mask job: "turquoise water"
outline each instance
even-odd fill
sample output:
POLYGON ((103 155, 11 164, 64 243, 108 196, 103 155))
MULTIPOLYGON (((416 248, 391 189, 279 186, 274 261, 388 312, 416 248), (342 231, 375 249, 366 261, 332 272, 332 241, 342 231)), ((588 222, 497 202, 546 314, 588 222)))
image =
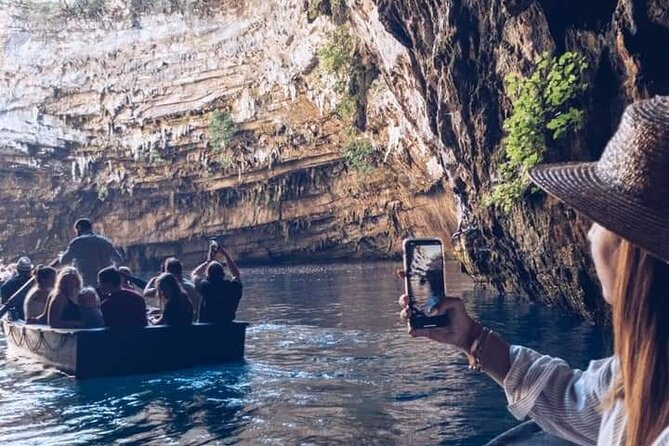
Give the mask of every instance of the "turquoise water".
MULTIPOLYGON (((467 371, 465 357, 441 345, 408 337, 398 320, 396 300, 403 286, 392 274, 399 265, 387 263, 345 265, 268 267, 242 270, 246 291, 238 315, 252 323, 247 336, 246 362, 238 364, 148 376, 78 381, 35 365, 5 359, 5 340, 0 338, 0 444, 52 445, 75 444, 154 444, 159 445, 248 444, 252 445, 417 444, 479 445, 517 422, 506 412, 503 393, 489 378, 467 371)), ((603 356, 608 348, 608 337, 600 330, 555 310, 473 290, 468 280, 451 270, 447 276, 450 293, 464 292, 469 311, 493 329, 505 335, 509 341, 540 348, 543 352, 562 356, 576 366, 584 367, 589 359, 603 356)))

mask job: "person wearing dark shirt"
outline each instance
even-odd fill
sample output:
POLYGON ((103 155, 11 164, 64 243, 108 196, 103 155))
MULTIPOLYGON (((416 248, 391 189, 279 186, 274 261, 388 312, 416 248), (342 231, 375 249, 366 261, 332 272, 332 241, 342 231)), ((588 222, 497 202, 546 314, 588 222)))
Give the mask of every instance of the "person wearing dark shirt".
MULTIPOLYGON (((28 257, 21 257, 15 266, 17 270, 16 275, 3 284, 0 290, 0 296, 3 304, 5 303, 31 279, 32 263, 28 257)), ((12 303, 10 310, 10 314, 15 318, 24 319, 24 313, 23 309, 25 298, 31 287, 25 287, 12 303)))
POLYGON ((240 272, 237 266, 228 253, 215 242, 212 242, 206 262, 198 266, 192 273, 192 278, 202 298, 199 321, 210 323, 224 323, 234 321, 241 297, 243 287, 240 278, 240 272), (226 273, 227 268, 230 272, 226 273))
POLYGON ((164 309, 160 318, 153 325, 183 326, 187 326, 192 323, 193 315, 193 308, 188 296, 175 277, 169 273, 162 273, 156 281, 156 286, 158 298, 163 302, 162 306, 164 309))
MULTIPOLYGON (((178 258, 171 257, 166 259, 162 268, 162 272, 166 272, 172 274, 177 280, 188 296, 193 308, 193 321, 196 322, 199 318, 199 312, 201 304, 201 297, 194 284, 189 280, 183 277, 183 264, 178 258)), ((146 299, 151 299, 157 297, 157 293, 156 282, 160 275, 158 275, 150 280, 145 287, 143 294, 146 299)))
POLYGON ((72 264, 77 267, 84 281, 84 286, 95 286, 97 282, 97 274, 101 269, 114 264, 120 264, 122 261, 122 256, 108 239, 94 232, 91 221, 85 218, 81 218, 75 224, 75 229, 78 236, 71 240, 66 251, 62 253, 59 257, 61 264, 72 264))
POLYGON ((102 313, 106 327, 113 328, 141 328, 147 325, 146 305, 144 300, 141 295, 133 291, 121 288, 121 277, 119 271, 114 267, 110 266, 101 270, 98 275, 99 288, 103 297, 101 308, 102 313))

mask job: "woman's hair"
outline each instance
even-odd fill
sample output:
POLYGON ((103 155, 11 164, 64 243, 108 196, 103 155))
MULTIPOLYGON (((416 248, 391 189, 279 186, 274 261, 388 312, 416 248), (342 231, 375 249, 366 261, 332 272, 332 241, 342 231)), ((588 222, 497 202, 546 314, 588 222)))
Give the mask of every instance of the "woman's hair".
POLYGON ((158 278, 156 282, 156 287, 159 293, 164 296, 167 301, 185 296, 185 292, 177 280, 172 274, 168 273, 162 273, 158 278))
POLYGON ((54 297, 60 294, 68 296, 73 295, 78 295, 81 289, 83 281, 77 269, 73 267, 64 267, 57 276, 55 285, 51 293, 54 297), (75 282, 74 289, 70 290, 68 285, 74 281, 75 282))
POLYGON ((627 415, 626 446, 649 446, 669 424, 669 345, 668 341, 669 313, 669 265, 623 239, 620 247, 616 283, 613 293, 613 323, 615 342, 615 350, 620 362, 620 373, 613 389, 614 397, 623 398, 627 415))

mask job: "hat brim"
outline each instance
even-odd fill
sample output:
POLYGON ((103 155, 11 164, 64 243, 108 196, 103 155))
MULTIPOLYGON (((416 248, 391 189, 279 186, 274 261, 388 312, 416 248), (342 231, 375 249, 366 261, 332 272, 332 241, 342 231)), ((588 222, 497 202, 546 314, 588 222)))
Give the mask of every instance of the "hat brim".
POLYGON ((618 191, 604 182, 596 173, 596 163, 572 163, 537 166, 530 171, 530 177, 541 189, 566 203, 602 226, 644 249, 664 261, 669 261, 669 216, 667 212, 652 208, 632 197, 618 191))

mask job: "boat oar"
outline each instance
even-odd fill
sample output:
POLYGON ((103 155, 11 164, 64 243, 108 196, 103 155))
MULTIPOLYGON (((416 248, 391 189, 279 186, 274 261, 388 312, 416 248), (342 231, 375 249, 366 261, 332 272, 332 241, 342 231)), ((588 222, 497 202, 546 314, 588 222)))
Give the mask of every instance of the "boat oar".
MULTIPOLYGON (((2 318, 9 310, 14 302, 21 294, 23 292, 28 288, 32 286, 36 278, 33 276, 10 297, 7 301, 4 306, 0 307, 0 318, 2 318)), ((56 267, 60 262, 59 258, 49 264, 50 267, 56 267)))

